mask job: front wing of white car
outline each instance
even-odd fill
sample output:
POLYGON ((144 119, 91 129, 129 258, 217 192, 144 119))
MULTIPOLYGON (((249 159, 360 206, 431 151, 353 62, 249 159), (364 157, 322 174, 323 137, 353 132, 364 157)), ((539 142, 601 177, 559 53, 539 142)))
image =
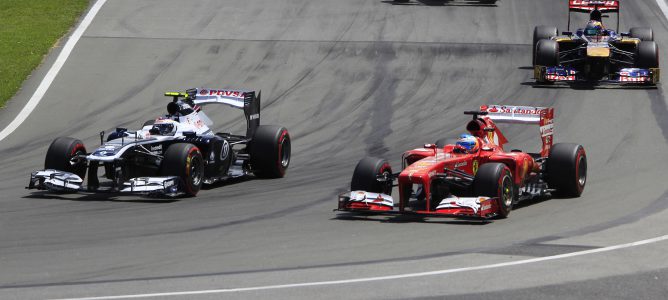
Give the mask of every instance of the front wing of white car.
POLYGON ((174 197, 184 194, 180 189, 180 178, 176 176, 150 177, 142 177, 132 178, 115 187, 89 189, 83 185, 83 179, 79 176, 73 173, 51 169, 37 171, 32 173, 27 189, 49 190, 48 191, 72 193, 77 192, 113 192, 134 194, 147 195, 162 195, 170 197, 174 197))

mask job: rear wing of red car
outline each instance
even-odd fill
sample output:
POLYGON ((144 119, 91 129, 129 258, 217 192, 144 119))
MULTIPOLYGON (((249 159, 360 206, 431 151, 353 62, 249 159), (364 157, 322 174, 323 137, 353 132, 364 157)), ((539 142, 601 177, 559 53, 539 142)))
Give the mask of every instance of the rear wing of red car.
MULTIPOLYGON (((554 123, 553 125, 554 113, 554 108, 550 107, 546 108, 542 107, 516 106, 500 105, 480 105, 480 111, 487 113, 486 117, 497 123, 507 123, 539 125, 539 129, 542 142, 542 147, 540 153, 542 157, 547 157, 551 148, 553 141, 554 123)), ((488 139, 501 146, 507 141, 498 128, 494 128, 496 130, 488 132, 488 139)))

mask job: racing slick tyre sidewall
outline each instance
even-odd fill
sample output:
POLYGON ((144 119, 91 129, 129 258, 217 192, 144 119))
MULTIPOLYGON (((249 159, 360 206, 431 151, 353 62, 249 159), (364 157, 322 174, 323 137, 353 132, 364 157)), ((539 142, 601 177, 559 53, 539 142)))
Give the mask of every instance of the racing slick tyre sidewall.
POLYGON ((535 26, 533 34, 533 41, 532 45, 533 49, 532 54, 532 65, 536 66, 536 52, 538 41, 545 39, 549 39, 553 37, 558 35, 558 31, 556 27, 548 26, 535 26))
POLYGON ((586 183, 587 169, 587 163, 585 150, 582 145, 569 143, 559 143, 552 146, 547 161, 547 180, 549 188, 556 189, 557 195, 567 197, 579 197, 583 191, 586 183))
POLYGON ((504 163, 487 163, 480 166, 474 178, 473 185, 473 190, 474 196, 479 196, 494 197, 498 199, 498 216, 501 218, 505 218, 508 216, 517 197, 512 174, 509 168, 504 163))
POLYGON ((177 143, 169 146, 166 151, 161 165, 160 176, 178 176, 181 180, 182 189, 187 196, 195 196, 201 188, 204 177, 204 169, 203 158, 200 149, 193 144, 185 143, 177 143))
POLYGON ((653 36, 653 31, 651 28, 645 27, 634 27, 629 30, 629 33, 631 37, 640 39, 642 41, 654 41, 653 36))
POLYGON ((659 66, 658 45, 653 41, 641 41, 638 45, 638 52, 636 64, 638 68, 658 68, 659 66))
POLYGON ((285 176, 286 171, 289 166, 291 155, 291 140, 287 129, 281 126, 269 125, 260 125, 257 129, 252 140, 249 144, 250 160, 253 172, 257 177, 266 178, 281 178, 285 176))
POLYGON ((437 147, 438 148, 442 148, 447 145, 455 145, 458 140, 455 138, 442 138, 438 140, 437 140, 435 144, 437 147))
POLYGON ((73 173, 84 179, 86 174, 86 170, 87 166, 85 160, 75 165, 71 165, 70 160, 75 156, 85 154, 87 153, 84 145, 82 141, 71 137, 59 137, 54 140, 48 148, 45 160, 45 169, 53 169, 73 173))
POLYGON ((386 160, 372 157, 366 157, 359 161, 354 170, 351 182, 351 191, 365 191, 375 193, 382 193, 387 195, 391 195, 392 189, 392 181, 384 183, 377 180, 377 176, 383 174, 392 175, 392 168, 386 160))
POLYGON ((559 65, 559 46, 557 42, 553 40, 547 39, 541 39, 536 46, 536 52, 535 65, 546 66, 555 66, 559 65))

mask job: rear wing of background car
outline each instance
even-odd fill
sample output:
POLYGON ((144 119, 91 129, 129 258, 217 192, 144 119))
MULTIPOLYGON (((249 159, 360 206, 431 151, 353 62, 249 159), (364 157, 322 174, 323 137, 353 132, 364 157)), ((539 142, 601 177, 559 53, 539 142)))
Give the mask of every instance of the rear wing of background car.
POLYGON ((583 12, 590 13, 597 9, 602 13, 609 12, 619 12, 619 0, 569 0, 569 11, 574 12, 583 12))
POLYGON ((189 89, 184 93, 179 92, 175 93, 171 92, 165 93, 166 96, 183 97, 186 101, 190 101, 195 106, 197 105, 202 106, 210 104, 223 104, 231 107, 243 109, 247 123, 247 127, 246 138, 252 138, 256 130, 260 124, 260 116, 261 92, 256 95, 255 91, 245 90, 217 89, 196 88, 194 89, 189 89))
POLYGON ((618 13, 617 22, 617 26, 616 30, 619 31, 619 24, 620 0, 568 0, 569 4, 568 27, 568 31, 570 31, 570 27, 571 15, 572 12, 589 13, 591 20, 596 20, 601 21, 602 15, 604 13, 618 13))
MULTIPOLYGON (((554 108, 550 107, 546 108, 542 107, 514 106, 497 105, 480 105, 480 111, 488 114, 485 116, 497 123, 533 124, 539 125, 542 144, 540 155, 543 157, 547 157, 553 143, 553 138, 554 126, 553 122, 554 114, 554 108)), ((493 141, 505 141, 505 139, 497 128, 492 132, 488 132, 488 138, 493 141)))

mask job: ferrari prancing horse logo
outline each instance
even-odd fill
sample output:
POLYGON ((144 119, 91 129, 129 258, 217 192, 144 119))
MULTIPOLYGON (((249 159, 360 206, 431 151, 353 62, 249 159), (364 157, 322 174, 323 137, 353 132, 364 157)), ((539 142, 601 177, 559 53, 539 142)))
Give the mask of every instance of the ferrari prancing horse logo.
POLYGON ((474 175, 477 173, 479 165, 478 160, 473 160, 472 166, 472 170, 474 175))

